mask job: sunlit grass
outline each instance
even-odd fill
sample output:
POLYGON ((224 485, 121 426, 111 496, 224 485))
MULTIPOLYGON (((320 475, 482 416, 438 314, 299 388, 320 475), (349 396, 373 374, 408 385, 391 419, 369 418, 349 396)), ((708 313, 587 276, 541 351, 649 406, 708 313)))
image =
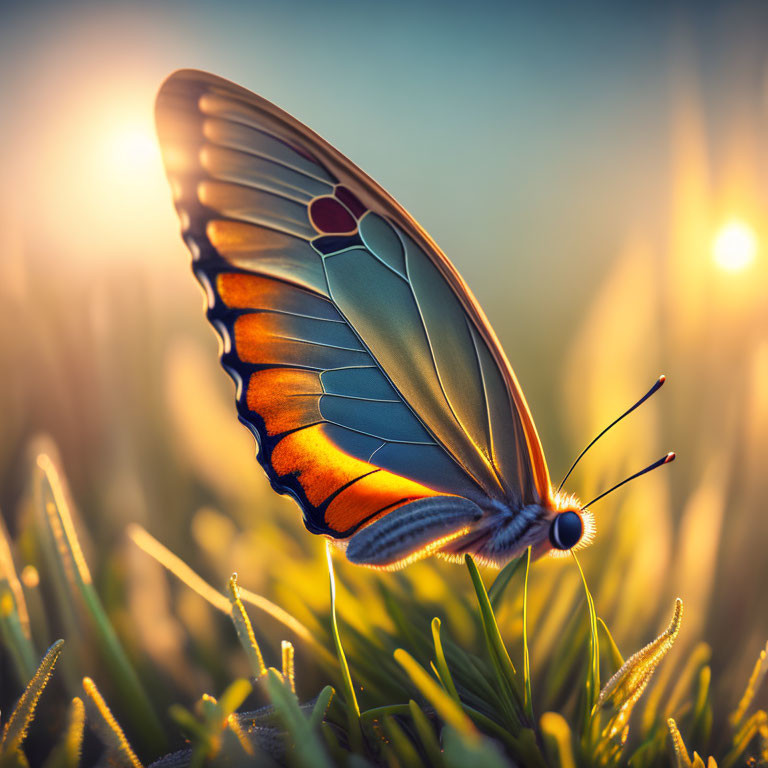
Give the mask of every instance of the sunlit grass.
MULTIPOLYGON (((703 766, 701 754, 711 755, 709 766, 768 762, 768 715, 754 703, 766 673, 765 651, 761 653, 737 702, 713 701, 709 667, 696 648, 666 671, 669 685, 639 714, 645 691, 682 629, 682 602, 678 599, 668 629, 624 661, 578 566, 576 570, 586 598, 558 625, 559 640, 547 652, 530 639, 530 620, 557 587, 530 583, 536 571, 526 556, 502 569, 490 586, 469 556, 461 590, 444 585, 439 601, 453 601, 473 632, 460 638, 404 590, 409 572, 380 578, 377 588, 389 626, 375 626, 359 615, 356 629, 336 613, 342 585, 328 550, 324 578, 331 595, 314 617, 315 629, 271 614, 257 598, 258 623, 250 618, 235 574, 225 590, 216 590, 160 544, 133 530, 133 542, 180 579, 184 594, 204 597, 214 616, 226 611, 231 623, 222 627, 220 654, 235 654, 243 663, 217 694, 199 690, 195 703, 172 689, 162 697, 152 679, 166 674, 162 667, 150 668, 125 627, 119 632, 92 585, 90 570, 59 471, 48 456, 40 456, 33 479, 38 510, 24 535, 31 548, 3 536, 5 584, 17 577, 12 551, 26 550, 42 579, 13 598, 9 588, 1 621, 22 628, 19 605, 30 615, 27 629, 3 632, 3 646, 15 667, 21 698, 4 720, 0 766, 25 766, 24 745, 31 727, 36 730, 36 751, 46 742, 50 766, 79 766, 84 717, 112 764, 139 768, 173 749, 173 767, 210 764, 324 766, 535 766, 703 766), (57 639, 31 676, 25 660, 55 626, 60 626, 67 641, 57 639), (298 635, 299 647, 283 638, 278 648, 261 628, 261 617, 269 617, 281 630, 298 635), (57 686, 41 707, 42 695, 61 657, 61 680, 73 703, 57 686), (520 620, 503 626, 498 615, 511 610, 520 620), (83 618, 77 625, 58 622, 72 611, 83 618), (715 708, 728 730, 712 731, 715 708), (304 669, 326 683, 304 683, 304 669), (38 588, 55 587, 42 600, 38 588)), ((198 652, 187 661, 189 674, 213 673, 220 660, 198 652)), ((199 628, 188 626, 190 639, 199 628)))

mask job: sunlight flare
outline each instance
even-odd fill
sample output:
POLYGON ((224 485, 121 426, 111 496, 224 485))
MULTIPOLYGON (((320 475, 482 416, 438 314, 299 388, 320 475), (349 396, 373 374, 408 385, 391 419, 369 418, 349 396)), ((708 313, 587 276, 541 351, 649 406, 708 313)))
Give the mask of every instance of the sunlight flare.
POLYGON ((715 262, 721 269, 731 272, 738 272, 750 266, 755 259, 757 251, 757 238, 753 229, 742 221, 734 220, 724 225, 717 233, 713 242, 713 255, 715 262))

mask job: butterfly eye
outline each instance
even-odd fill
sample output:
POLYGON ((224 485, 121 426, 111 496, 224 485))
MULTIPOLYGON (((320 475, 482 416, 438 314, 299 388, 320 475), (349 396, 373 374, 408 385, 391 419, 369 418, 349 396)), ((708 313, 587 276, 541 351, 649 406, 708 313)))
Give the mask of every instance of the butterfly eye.
POLYGON ((573 511, 569 510, 556 515, 550 528, 550 540, 554 548, 561 550, 570 550, 578 543, 582 536, 584 531, 584 527, 580 515, 573 511))

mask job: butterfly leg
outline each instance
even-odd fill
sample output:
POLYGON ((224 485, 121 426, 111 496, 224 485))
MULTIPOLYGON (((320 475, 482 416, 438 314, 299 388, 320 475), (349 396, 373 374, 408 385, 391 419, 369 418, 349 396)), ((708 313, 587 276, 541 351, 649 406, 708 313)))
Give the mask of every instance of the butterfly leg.
POLYGON ((476 504, 466 498, 455 496, 431 496, 416 500, 395 509, 351 536, 346 549, 347 559, 356 564, 382 568, 397 568, 427 556, 443 547, 447 542, 468 532, 472 525, 483 517, 483 512, 476 504))

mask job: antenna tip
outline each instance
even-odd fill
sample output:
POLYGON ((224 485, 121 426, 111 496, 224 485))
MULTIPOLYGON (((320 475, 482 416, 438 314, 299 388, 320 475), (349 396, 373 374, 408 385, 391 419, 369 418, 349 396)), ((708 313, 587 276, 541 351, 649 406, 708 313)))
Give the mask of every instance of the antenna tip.
POLYGON ((665 383, 666 379, 666 375, 662 374, 658 377, 658 384, 661 385, 665 383))
POLYGON ((666 456, 663 463, 666 464, 671 462, 675 460, 676 456, 675 452, 669 452, 666 456))

